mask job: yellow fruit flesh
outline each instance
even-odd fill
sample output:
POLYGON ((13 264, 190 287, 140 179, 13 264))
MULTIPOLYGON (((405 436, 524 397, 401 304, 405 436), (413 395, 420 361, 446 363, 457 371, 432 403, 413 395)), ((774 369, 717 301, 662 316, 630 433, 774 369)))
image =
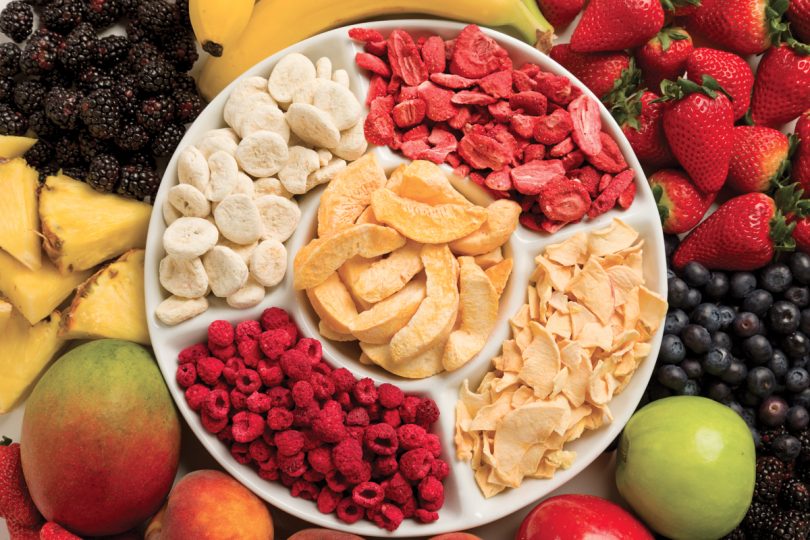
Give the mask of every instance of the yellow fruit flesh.
POLYGON ((90 339, 111 338, 149 344, 149 336, 146 321, 144 294, 144 251, 139 249, 127 252, 118 259, 95 274, 79 287, 75 296, 63 319, 60 330, 60 337, 67 339, 90 339))
POLYGON ((11 159, 12 158, 20 157, 32 147, 38 139, 26 137, 5 135, 6 136, 0 136, 0 157, 11 159))
POLYGON ((196 37, 205 50, 212 52, 210 45, 225 47, 236 40, 245 28, 250 20, 253 11, 255 0, 189 0, 189 17, 196 37))
POLYGON ((12 309, 12 305, 8 302, 4 300, 0 300, 0 333, 1 335, 10 319, 12 309))
POLYGON ((27 165, 21 157, 0 164, 0 234, 0 247, 29 268, 36 270, 41 266, 41 246, 39 232, 39 218, 37 202, 38 173, 27 165))

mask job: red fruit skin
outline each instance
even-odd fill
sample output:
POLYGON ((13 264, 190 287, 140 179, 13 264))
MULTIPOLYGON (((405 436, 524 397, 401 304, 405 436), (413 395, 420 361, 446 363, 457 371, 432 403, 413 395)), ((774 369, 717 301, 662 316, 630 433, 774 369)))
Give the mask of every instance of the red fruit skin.
POLYGON ((652 540, 653 536, 644 526, 629 513, 614 503, 598 497, 587 495, 562 495, 545 500, 535 507, 524 519, 514 540, 589 540, 593 539, 606 540, 652 540))
POLYGON ((662 191, 660 199, 656 195, 659 212, 662 212, 662 224, 664 232, 668 234, 681 234, 689 231, 698 224, 716 198, 716 193, 705 194, 698 189, 683 171, 671 169, 665 169, 656 172, 649 176, 649 182, 655 193, 659 185, 662 191), (666 217, 664 217, 663 209, 666 209, 666 217))
POLYGON ((580 21, 571 37, 571 46, 574 51, 581 52, 614 51, 641 46, 658 33, 663 26, 665 15, 659 0, 591 0, 586 8, 580 21))
POLYGON ((761 126, 736 126, 734 130, 734 145, 729 170, 727 185, 739 193, 764 192, 768 190, 778 173, 783 162, 788 159, 789 143, 787 136, 777 130, 761 126))
POLYGON ((810 0, 791 0, 787 13, 787 16, 791 24, 791 30, 795 38, 804 43, 810 43, 810 0))
POLYGON ((25 526, 13 521, 5 521, 9 534, 9 540, 40 540, 40 526, 38 525, 34 527, 25 526))
POLYGON ((726 49, 741 55, 759 54, 767 49, 771 44, 768 23, 766 17, 766 9, 769 0, 702 0, 702 3, 688 19, 687 26, 693 31, 706 37, 726 49))
POLYGON ((774 217, 776 206, 773 199, 762 193, 749 193, 729 200, 690 233, 682 242, 672 258, 676 268, 682 268, 691 261, 698 261, 711 270, 749 271, 763 267, 771 261, 775 251, 770 235, 770 220, 774 217))
POLYGON ((793 157, 791 176, 793 180, 799 183, 807 196, 810 196, 810 110, 803 113, 796 125, 795 132, 800 141, 793 157))
POLYGON ((570 44, 559 44, 552 47, 549 56, 562 65, 581 81, 601 99, 611 91, 616 80, 620 78, 623 71, 629 67, 630 59, 629 55, 623 52, 578 53, 572 50, 570 44))
POLYGON ((693 49, 693 42, 691 36, 682 28, 675 27, 664 31, 675 31, 687 36, 686 40, 672 40, 667 50, 664 52, 659 35, 655 36, 636 51, 635 56, 644 76, 647 87, 654 90, 659 88, 662 80, 667 79, 674 80, 684 73, 686 66, 686 62, 693 49))
POLYGON ((708 48, 695 48, 688 57, 686 67, 688 79, 700 84, 704 75, 712 76, 731 96, 734 115, 734 119, 737 120, 745 115, 749 107, 751 99, 751 94, 754 84, 754 74, 748 63, 738 55, 729 52, 708 48))
POLYGON ((567 26, 583 8, 585 0, 536 0, 541 11, 546 18, 553 26, 558 28, 567 26))
POLYGON ((645 92, 641 98, 642 105, 641 114, 638 118, 639 127, 637 129, 628 124, 624 124, 621 128, 631 145, 641 163, 646 166, 655 169, 663 168, 676 165, 676 161, 664 134, 663 127, 663 112, 666 104, 660 102, 654 103, 652 102, 660 97, 652 92, 645 92))
POLYGON ((22 528, 35 527, 41 523, 42 517, 33 502, 24 479, 21 462, 21 452, 19 443, 13 443, 7 446, 0 446, 0 517, 16 522, 22 528))
POLYGON ((757 71, 751 106, 752 117, 755 124, 777 128, 795 119, 810 107, 810 55, 803 55, 793 50, 786 43, 769 49, 762 58, 757 71))
POLYGON ((56 523, 52 522, 47 522, 40 530, 40 540, 81 540, 81 538, 69 532, 56 523))
POLYGON ((796 222, 796 226, 793 231, 792 236, 796 243, 796 249, 806 253, 810 253, 810 217, 806 217, 796 222))
POLYGON ((670 103, 664 111, 663 120, 664 132, 675 157, 700 189, 705 192, 716 192, 722 188, 727 176, 733 145, 733 110, 730 101, 722 94, 718 93, 714 99, 701 93, 692 93, 679 100, 670 103))

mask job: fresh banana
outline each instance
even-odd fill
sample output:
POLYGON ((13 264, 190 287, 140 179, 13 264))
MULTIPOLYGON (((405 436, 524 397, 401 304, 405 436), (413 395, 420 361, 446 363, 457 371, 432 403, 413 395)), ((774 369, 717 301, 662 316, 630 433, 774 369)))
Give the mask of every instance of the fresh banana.
POLYGON ((215 57, 222 56, 225 46, 235 42, 249 23, 254 8, 255 0, 189 0, 189 15, 195 35, 205 51, 215 57))
MULTIPOLYGON (((550 49, 554 29, 543 16, 534 0, 349 0, 263 0, 256 5, 253 16, 239 38, 228 44, 221 57, 207 59, 200 76, 199 85, 204 98, 210 100, 245 70, 270 55, 303 39, 334 27, 369 18, 406 13, 417 13, 467 21, 493 27, 504 27, 543 51, 550 49)), ((195 0, 199 3, 221 3, 214 0, 195 0)))

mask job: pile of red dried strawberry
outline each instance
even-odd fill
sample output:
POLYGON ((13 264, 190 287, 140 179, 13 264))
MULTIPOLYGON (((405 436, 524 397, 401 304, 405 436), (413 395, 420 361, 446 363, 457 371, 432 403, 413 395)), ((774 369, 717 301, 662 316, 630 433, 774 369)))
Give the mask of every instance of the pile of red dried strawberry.
POLYGON ((499 198, 513 198, 523 205, 522 224, 537 231, 553 232, 588 215, 591 219, 618 205, 627 209, 635 197, 634 177, 613 138, 603 131, 598 104, 579 90, 568 78, 545 72, 533 63, 515 69, 506 51, 474 25, 467 26, 454 40, 446 41, 437 36, 414 38, 404 30, 396 29, 386 38, 376 30, 353 27, 348 34, 355 40, 364 43, 364 52, 356 54, 357 65, 372 73, 367 101, 370 110, 364 126, 367 141, 402 152, 406 157, 450 164, 459 176, 467 176, 499 198))

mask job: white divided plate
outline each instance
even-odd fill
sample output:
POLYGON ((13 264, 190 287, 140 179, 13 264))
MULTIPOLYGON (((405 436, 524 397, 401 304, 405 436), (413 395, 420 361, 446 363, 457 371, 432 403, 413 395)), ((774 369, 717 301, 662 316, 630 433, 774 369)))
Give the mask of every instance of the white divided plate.
MULTIPOLYGON (((481 353, 461 369, 422 380, 406 380, 358 362, 359 347, 327 341, 319 336, 317 318, 304 294, 292 290, 292 258, 314 235, 321 187, 297 198, 302 212, 302 223, 286 244, 289 255, 287 275, 282 283, 270 290, 261 305, 247 310, 234 310, 223 301, 210 297, 211 307, 205 314, 174 327, 163 326, 154 316, 155 307, 168 295, 159 285, 157 267, 163 255, 162 238, 165 228, 161 210, 170 187, 176 184, 176 153, 168 167, 154 205, 147 242, 145 287, 149 330, 157 360, 177 405, 199 440, 226 470, 270 504, 317 525, 369 536, 412 537, 469 529, 498 519, 538 500, 565 484, 597 458, 619 433, 636 408, 651 375, 664 327, 653 337, 650 357, 645 360, 623 393, 609 404, 615 418, 612 424, 588 433, 566 447, 578 454, 571 469, 558 471, 552 480, 527 479, 522 486, 485 500, 475 482, 469 463, 456 460, 453 440, 455 407, 460 383, 469 378, 473 388, 490 368, 490 359, 499 353, 502 342, 510 337, 508 320, 526 301, 526 286, 535 266, 533 260, 547 245, 561 241, 579 231, 590 231, 608 226, 613 218, 619 218, 638 230, 644 241, 644 274, 648 287, 666 297, 666 267, 662 231, 656 206, 642 170, 623 134, 606 109, 600 105, 603 126, 616 140, 636 175, 637 195, 634 203, 627 211, 613 210, 593 220, 565 227, 555 235, 541 235, 519 226, 506 250, 515 260, 514 270, 501 299, 499 322, 481 353), (320 514, 313 502, 293 497, 281 483, 262 480, 251 467, 236 463, 225 445, 202 427, 198 414, 190 409, 175 378, 178 353, 185 347, 205 340, 209 323, 220 318, 234 323, 259 317, 263 310, 274 305, 290 311, 304 336, 321 339, 325 357, 333 366, 349 368, 357 377, 371 377, 378 384, 389 381, 407 392, 433 397, 442 412, 437 429, 443 445, 443 457, 451 466, 451 474, 445 481, 445 504, 436 523, 424 524, 408 519, 391 534, 364 520, 348 526, 333 515, 320 514)), ((366 75, 355 67, 354 56, 362 47, 348 39, 347 26, 315 36, 276 54, 247 71, 243 76, 268 76, 276 61, 289 52, 299 52, 314 60, 322 56, 330 56, 334 68, 348 71, 353 91, 363 103, 369 85, 366 75)), ((598 102, 596 98, 564 68, 529 45, 501 33, 484 28, 485 33, 497 40, 510 54, 516 67, 531 61, 550 73, 567 76, 598 102)), ((447 39, 455 37, 466 25, 454 22, 430 20, 393 20, 361 24, 386 34, 398 27, 417 35, 437 34, 447 39)), ((232 85, 211 102, 188 131, 179 148, 195 143, 208 130, 224 127, 223 109, 232 85)), ((385 148, 372 148, 388 173, 407 160, 385 148)))

